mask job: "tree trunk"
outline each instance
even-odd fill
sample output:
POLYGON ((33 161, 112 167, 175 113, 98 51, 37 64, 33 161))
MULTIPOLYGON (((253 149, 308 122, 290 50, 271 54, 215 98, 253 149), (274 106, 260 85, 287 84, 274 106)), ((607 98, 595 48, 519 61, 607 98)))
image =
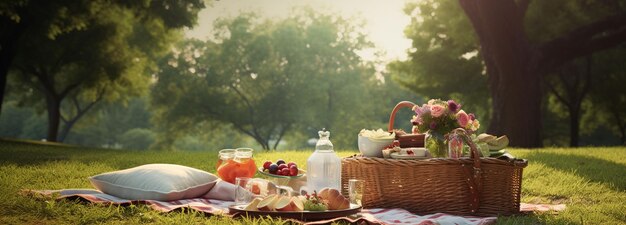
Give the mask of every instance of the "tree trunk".
POLYGON ((570 108, 569 112, 570 122, 570 147, 578 147, 579 145, 579 134, 580 114, 580 106, 575 108, 570 108))
POLYGON ((1 25, 11 31, 4 34, 0 34, 1 38, 0 43, 0 114, 2 110, 2 105, 4 98, 7 81, 8 73, 11 66, 13 60, 17 52, 17 43, 19 38, 23 32, 24 28, 23 22, 20 24, 16 23, 5 17, 0 20, 2 20, 1 25))
POLYGON ((626 13, 619 13, 579 27, 567 33, 539 45, 530 45, 524 29, 523 19, 531 0, 459 0, 460 5, 469 19, 478 37, 481 47, 480 52, 484 59, 492 96, 492 119, 488 132, 499 135, 505 134, 509 136, 513 146, 526 147, 541 147, 541 100, 543 95, 540 84, 543 76, 562 65, 574 59, 616 46, 626 41, 626 13))
POLYGON ((58 133, 60 121, 60 105, 61 101, 58 97, 54 96, 47 95, 46 99, 48 116, 48 130, 47 141, 56 142, 57 142, 58 133))
POLYGON ((540 84, 541 76, 537 65, 538 55, 534 53, 525 34, 522 20, 523 16, 517 9, 514 1, 490 0, 481 1, 473 0, 459 0, 462 7, 472 23, 481 43, 481 53, 485 59, 492 96, 492 120, 488 132, 497 135, 508 135, 512 146, 525 147, 540 147, 541 115, 540 105, 542 97, 542 93, 540 84))

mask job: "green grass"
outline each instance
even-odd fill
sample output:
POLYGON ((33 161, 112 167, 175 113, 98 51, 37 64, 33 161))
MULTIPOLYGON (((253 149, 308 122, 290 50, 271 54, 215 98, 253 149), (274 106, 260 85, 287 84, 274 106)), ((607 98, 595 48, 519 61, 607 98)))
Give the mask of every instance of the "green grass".
MULTIPOLYGON (((220 216, 207 216, 192 210, 169 213, 159 213, 141 205, 125 207, 104 206, 81 203, 69 200, 59 201, 43 201, 17 194, 22 189, 92 188, 85 177, 109 171, 123 169, 148 163, 175 163, 215 172, 216 155, 215 151, 197 152, 172 152, 115 150, 60 146, 51 146, 34 143, 23 143, 5 140, 0 143, 0 214, 0 224, 91 224, 95 223, 116 224, 138 223, 159 224, 281 224, 288 223, 278 219, 238 219, 234 220, 220 216)), ((570 149, 512 150, 517 157, 527 158, 531 163, 524 171, 523 192, 523 202, 540 203, 565 203, 568 208, 558 214, 546 213, 528 216, 508 217, 501 217, 498 222, 504 224, 626 224, 626 148, 582 148, 570 149)), ((255 152, 256 161, 282 158, 289 161, 294 161, 303 167, 311 151, 282 151, 278 152, 255 152)), ((354 155, 357 151, 340 151, 339 156, 354 155)))

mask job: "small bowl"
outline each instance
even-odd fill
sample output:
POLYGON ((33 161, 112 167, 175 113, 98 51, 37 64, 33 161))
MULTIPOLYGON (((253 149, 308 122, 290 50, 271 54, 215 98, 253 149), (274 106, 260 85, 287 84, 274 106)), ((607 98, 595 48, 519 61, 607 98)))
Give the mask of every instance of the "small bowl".
POLYGON ((358 135, 358 146, 359 150, 364 156, 371 157, 378 157, 382 158, 383 156, 382 150, 387 146, 391 145, 393 143, 394 139, 374 139, 358 135))
POLYGON ((293 179, 301 177, 306 173, 306 171, 301 169, 297 169, 299 170, 298 175, 294 176, 287 176, 272 174, 268 172, 263 171, 263 167, 259 167, 258 170, 259 173, 266 176, 276 178, 280 178, 293 179))

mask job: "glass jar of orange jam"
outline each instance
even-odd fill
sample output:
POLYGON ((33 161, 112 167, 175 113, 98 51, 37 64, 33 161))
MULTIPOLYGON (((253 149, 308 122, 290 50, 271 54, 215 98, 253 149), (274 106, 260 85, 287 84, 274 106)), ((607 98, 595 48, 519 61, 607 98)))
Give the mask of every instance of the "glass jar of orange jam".
POLYGON ((223 149, 219 151, 218 156, 218 160, 216 165, 216 169, 217 169, 221 166, 224 161, 227 161, 233 159, 235 154, 236 149, 223 149))
POLYGON ((234 184, 237 177, 247 177, 252 178, 256 173, 257 168, 255 163, 253 159, 253 149, 249 148, 239 148, 235 150, 234 158, 226 160, 218 167, 217 172, 218 175, 221 179, 234 184))

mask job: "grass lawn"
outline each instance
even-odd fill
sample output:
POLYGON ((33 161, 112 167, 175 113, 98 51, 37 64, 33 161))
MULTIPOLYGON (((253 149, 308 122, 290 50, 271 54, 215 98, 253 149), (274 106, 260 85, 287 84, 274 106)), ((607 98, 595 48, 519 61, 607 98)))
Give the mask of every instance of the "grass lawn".
MULTIPOLYGON (((167 152, 94 149, 71 146, 53 146, 5 141, 0 141, 0 214, 0 224, 89 224, 94 223, 117 224, 139 223, 168 224, 278 224, 286 222, 274 219, 234 220, 219 216, 208 216, 194 211, 187 211, 168 213, 158 213, 142 205, 126 207, 98 206, 70 201, 43 201, 18 195, 20 189, 30 189, 92 188, 86 177, 104 172, 128 168, 148 163, 171 163, 185 165, 215 173, 216 152, 167 152)), ((510 151, 515 155, 529 160, 529 166, 524 170, 522 202, 534 203, 565 203, 568 208, 557 215, 548 213, 529 216, 503 217, 498 219, 498 224, 626 224, 626 148, 621 148, 596 148, 562 149, 550 148, 535 150, 525 150, 519 149, 510 151)), ((280 152, 255 152, 255 159, 259 161, 282 158, 289 161, 294 161, 303 168, 310 151, 282 151, 280 152)), ((357 151, 340 151, 339 156, 354 155, 357 151)))

